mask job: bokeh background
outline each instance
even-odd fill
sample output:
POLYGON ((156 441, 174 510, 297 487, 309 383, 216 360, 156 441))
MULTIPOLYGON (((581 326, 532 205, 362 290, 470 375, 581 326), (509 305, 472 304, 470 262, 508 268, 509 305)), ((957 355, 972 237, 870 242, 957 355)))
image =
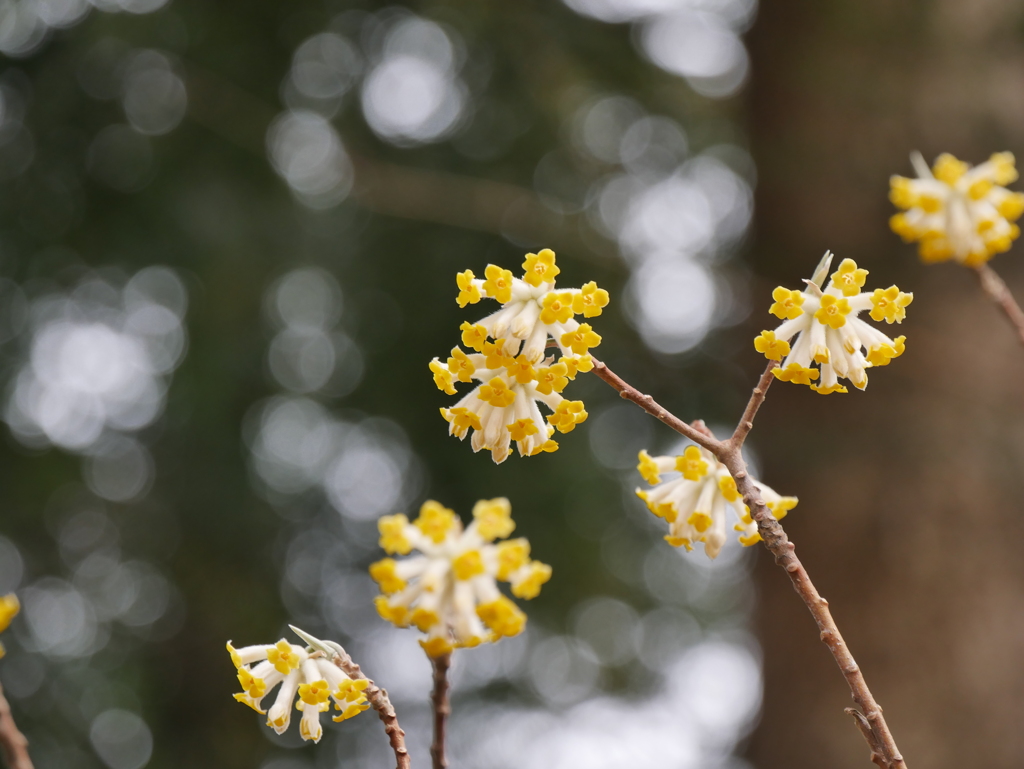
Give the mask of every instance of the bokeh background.
MULTIPOLYGON (((466 514, 477 498, 509 496, 520 533, 554 570, 522 637, 456 655, 451 765, 484 769, 865 767, 868 751, 846 715, 847 689, 785 577, 760 548, 727 547, 716 562, 668 548, 658 523, 633 496, 636 451, 678 449, 676 437, 589 376, 568 388, 592 414, 553 454, 495 465, 448 436, 425 363, 456 344, 459 324, 484 312, 456 307, 454 273, 495 263, 517 270, 525 250, 554 247, 567 286, 595 279, 614 299, 596 325, 610 367, 681 415, 724 431, 737 417, 762 363, 750 347, 776 283, 798 286, 827 247, 871 270, 873 284, 914 290, 906 356, 873 376, 869 390, 827 398, 788 384, 774 387, 750 442, 751 460, 769 485, 802 501, 785 524, 865 671, 912 765, 1018 767, 1024 759, 1024 559, 1020 559, 1024 354, 966 270, 922 266, 888 229, 887 177, 909 172, 908 151, 951 152, 977 163, 994 150, 1021 150, 1024 121, 1024 3, 1006 0, 841 3, 823 0, 612 0, 362 2, 355 0, 0 0, 0 591, 16 590, 25 607, 7 634, 0 677, 40 769, 160 768, 321 769, 388 766, 392 757, 373 713, 330 728, 319 747, 274 735, 229 696, 237 686, 223 643, 273 642, 293 623, 343 643, 396 700, 418 766, 427 765, 429 673, 413 631, 395 631, 375 616, 366 565, 378 557, 375 518, 436 498, 466 514)), ((1012 252, 993 264, 1022 295, 1024 274, 1012 252)))

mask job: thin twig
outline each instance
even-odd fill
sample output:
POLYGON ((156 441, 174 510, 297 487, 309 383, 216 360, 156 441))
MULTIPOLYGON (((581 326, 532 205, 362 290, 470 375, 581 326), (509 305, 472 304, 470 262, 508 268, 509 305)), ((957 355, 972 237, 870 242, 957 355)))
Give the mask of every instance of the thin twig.
POLYGON ((668 426, 710 451, 730 472, 765 545, 788 575, 796 591, 810 611, 818 626, 820 636, 843 673, 854 701, 861 708, 857 723, 872 750, 872 761, 886 769, 907 769, 882 714, 882 710, 870 692, 860 668, 845 643, 828 609, 828 602, 821 597, 795 553, 794 545, 766 505, 748 472, 742 456, 742 446, 773 377, 771 364, 766 369, 753 391, 742 418, 729 440, 719 441, 701 432, 702 423, 688 425, 656 403, 651 396, 642 394, 611 371, 605 364, 595 361, 593 372, 619 392, 620 396, 635 403, 668 426))
POLYGON ((730 440, 731 444, 736 448, 741 448, 746 438, 753 426, 753 421, 759 408, 764 402, 768 388, 774 379, 773 369, 779 365, 777 361, 769 360, 766 369, 762 374, 757 385, 754 389, 742 416, 730 440))
POLYGON ((847 707, 844 712, 854 718, 855 722, 865 739, 871 751, 870 760, 883 769, 885 769, 886 765, 884 756, 876 750, 876 741, 870 725, 867 719, 857 708, 847 707))
POLYGON ((411 765, 410 757, 405 745, 405 733, 399 725, 395 711, 385 690, 378 687, 373 681, 363 674, 360 668, 347 653, 336 651, 332 659, 333 663, 341 669, 351 678, 357 680, 366 680, 370 682, 364 692, 370 704, 378 713, 387 734, 396 759, 397 769, 410 769, 411 765))
POLYGON ((979 265, 974 268, 983 290, 1002 310, 1016 331, 1020 340, 1024 345, 1024 312, 1016 301, 1003 279, 986 263, 979 265))
POLYGON ((446 654, 431 658, 433 669, 433 689, 431 697, 434 713, 434 738, 430 750, 433 769, 446 769, 448 765, 446 754, 446 733, 447 721, 451 711, 449 699, 449 687, 448 674, 451 662, 451 654, 446 654))
POLYGON ((712 437, 701 432, 677 417, 655 402, 652 396, 643 394, 628 384, 612 371, 601 361, 594 359, 592 372, 616 390, 622 398, 630 401, 641 407, 652 416, 696 443, 714 453, 718 450, 720 443, 712 437))
POLYGON ((3 693, 2 685, 0 687, 0 746, 8 769, 33 769, 33 765, 28 752, 28 740, 19 730, 14 720, 9 703, 3 693))

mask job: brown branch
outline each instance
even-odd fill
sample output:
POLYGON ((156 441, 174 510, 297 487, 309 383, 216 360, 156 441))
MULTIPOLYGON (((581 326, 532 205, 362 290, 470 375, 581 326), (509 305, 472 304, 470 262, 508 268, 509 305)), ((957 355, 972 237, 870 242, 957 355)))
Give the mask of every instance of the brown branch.
POLYGON ((730 440, 737 449, 741 448, 746 438, 753 426, 754 417, 765 399, 768 388, 774 379, 773 369, 779 365, 777 361, 769 360, 767 365, 752 393, 744 412, 730 440))
POLYGON ((1024 312, 1018 304, 1004 281, 988 264, 981 264, 974 268, 982 288, 992 301, 1000 307, 1016 331, 1020 340, 1024 345, 1024 312))
POLYGON ((870 760, 883 769, 886 769, 885 757, 876 750, 876 740, 869 723, 865 716, 855 708, 849 707, 844 709, 844 712, 854 718, 855 723, 865 739, 871 751, 870 760))
POLYGON ((771 363, 766 369, 753 391, 742 418, 730 439, 721 442, 699 431, 702 424, 689 425, 660 407, 650 396, 642 394, 608 369, 605 364, 595 361, 593 372, 619 392, 620 396, 635 403, 673 429, 709 450, 730 472, 765 545, 788 575, 796 591, 810 611, 819 629, 819 637, 828 648, 844 676, 854 701, 859 707, 857 724, 872 750, 872 760, 886 769, 906 769, 906 765, 895 743, 878 705, 868 687, 859 666, 846 645, 828 609, 828 602, 821 597, 795 553, 795 547, 764 502, 747 469, 742 453, 742 446, 773 377, 771 363))
POLYGON ((628 384, 612 371, 601 361, 594 359, 592 372, 616 390, 622 398, 628 400, 641 407, 649 414, 686 437, 715 454, 719 451, 721 443, 712 437, 688 424, 666 410, 655 401, 652 396, 643 394, 628 384))
POLYGON ((448 765, 446 757, 446 734, 447 720, 451 712, 449 697, 449 689, 448 672, 450 668, 451 660, 451 654, 445 654, 440 656, 431 658, 433 669, 433 689, 431 697, 434 711, 434 738, 430 750, 433 769, 446 769, 448 765))
POLYGON ((373 681, 363 674, 360 667, 346 652, 336 651, 332 659, 333 663, 341 669, 351 678, 357 680, 366 680, 370 682, 364 692, 370 704, 378 713, 386 732, 395 755, 397 769, 410 769, 411 765, 410 755, 405 745, 405 733, 400 726, 395 711, 385 690, 378 687, 373 681))
POLYGON ((3 693, 2 685, 0 687, 0 746, 8 769, 33 769, 33 765, 28 752, 28 740, 18 729, 14 720, 9 703, 3 693))

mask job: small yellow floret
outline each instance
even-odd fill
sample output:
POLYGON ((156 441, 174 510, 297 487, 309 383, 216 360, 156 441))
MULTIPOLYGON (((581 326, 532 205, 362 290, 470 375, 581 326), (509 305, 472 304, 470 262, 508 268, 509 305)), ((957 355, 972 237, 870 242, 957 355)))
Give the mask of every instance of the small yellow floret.
POLYGON ((782 520, 788 513, 788 512, 796 507, 799 501, 797 497, 786 496, 781 498, 776 502, 769 502, 766 505, 772 513, 776 520, 782 520))
POLYGON ((598 288, 596 282, 591 281, 581 287, 580 293, 576 294, 573 300, 573 313, 582 314, 587 318, 599 316, 602 312, 603 308, 609 304, 609 294, 606 290, 598 288))
POLYGON ((429 368, 433 375, 433 379, 436 386, 446 394, 453 395, 458 393, 454 386, 452 373, 435 357, 429 364, 429 368))
POLYGON ((740 496, 734 479, 730 476, 724 476, 719 478, 718 486, 721 493, 728 502, 735 502, 740 496))
POLYGON ((550 325, 557 323, 564 323, 573 317, 573 295, 568 292, 550 292, 544 296, 540 316, 540 321, 545 324, 550 325))
POLYGON ((480 552, 477 550, 470 550, 453 559, 452 564, 452 570, 457 580, 467 580, 484 573, 485 570, 480 552))
POLYGON ((341 722, 357 715, 370 707, 370 703, 365 701, 347 706, 340 715, 331 717, 334 722, 341 722))
POLYGON ((370 565, 369 569, 369 573, 372 579, 377 582, 382 592, 389 595, 396 593, 402 590, 406 587, 406 581, 397 575, 397 562, 391 558, 385 558, 370 565))
POLYGON ((559 432, 564 434, 572 431, 576 425, 583 423, 587 419, 588 414, 582 401, 575 401, 563 400, 557 407, 554 413, 547 417, 549 423, 555 427, 559 432))
POLYGON ((774 331, 770 330, 764 330, 754 341, 755 350, 765 355, 766 358, 770 360, 781 361, 791 350, 789 342, 782 339, 777 339, 774 331))
POLYGON ((904 209, 908 209, 917 206, 918 197, 914 190, 910 179, 897 175, 890 177, 890 192, 889 197, 891 202, 898 207, 904 209))
POLYGON ((476 430, 482 430, 479 416, 465 407, 456 407, 451 409, 441 408, 440 412, 444 419, 453 425, 453 430, 455 434, 461 438, 465 436, 469 428, 476 430))
POLYGON ((969 167, 967 163, 959 160, 949 153, 943 153, 936 160, 933 166, 933 174, 936 179, 951 185, 955 184, 967 171, 969 167))
POLYGON ((286 675, 298 667, 300 663, 299 658, 291 646, 285 639, 281 639, 276 645, 267 647, 267 658, 281 674, 286 675))
POLYGON ((375 596, 374 603, 375 607, 382 618, 398 627, 406 627, 409 623, 409 610, 404 606, 391 604, 387 597, 383 596, 375 596))
POLYGON ((712 518, 707 512, 696 511, 691 514, 687 520, 687 523, 695 528, 700 533, 707 531, 713 523, 712 518))
POLYGON ((511 294, 513 282, 513 273, 509 270, 503 269, 495 265, 491 264, 485 268, 485 275, 486 279, 483 285, 484 292, 490 297, 496 299, 499 303, 504 304, 508 303, 511 299, 511 294))
POLYGON ((327 702, 330 695, 330 690, 328 682, 322 679, 314 682, 301 684, 298 689, 298 694, 301 702, 305 704, 319 707, 327 702))
POLYGON ((888 365, 891 360, 902 355, 905 350, 905 336, 899 336, 894 341, 894 345, 883 344, 877 347, 870 349, 866 358, 868 362, 873 366, 883 366, 888 365))
POLYGON ((535 380, 537 375, 532 364, 525 355, 521 354, 514 358, 507 358, 504 365, 510 378, 514 378, 519 384, 526 384, 535 380))
POLYGON ((840 264, 836 272, 831 275, 832 283, 847 297, 856 295, 865 284, 868 270, 859 268, 853 259, 844 259, 840 264))
POLYGON ((536 372, 536 388, 539 393, 546 395, 556 392, 561 393, 567 385, 569 380, 568 374, 570 370, 564 361, 569 359, 562 358, 560 362, 552 364, 551 366, 539 368, 536 372))
POLYGON ((518 538, 502 542, 497 545, 498 564, 497 579, 507 582, 513 573, 529 562, 530 545, 526 538, 518 538))
POLYGON ((457 285, 460 291, 457 297, 457 301, 460 307, 464 307, 468 304, 475 304, 482 299, 479 287, 474 281, 475 275, 470 269, 457 274, 457 285))
POLYGON ((810 388, 816 392, 823 395, 835 393, 848 393, 848 388, 838 383, 829 386, 809 384, 810 388))
POLYGON ((527 437, 537 433, 538 429, 533 420, 529 418, 522 418, 506 426, 510 434, 512 441, 518 442, 526 440, 527 437))
POLYGON ((423 632, 427 632, 433 627, 441 622, 439 614, 432 610, 421 607, 417 607, 411 614, 409 618, 409 622, 423 632))
POLYGON ((378 522, 378 527, 380 534, 379 544, 388 554, 408 554, 412 548, 412 544, 407 538, 405 532, 409 522, 405 514, 383 515, 378 522))
POLYGON ((247 668, 239 668, 237 675, 239 681, 244 691, 252 700, 257 701, 263 698, 266 693, 266 684, 263 679, 254 677, 247 668))
POLYGON ((472 324, 467 321, 462 323, 460 327, 462 334, 461 338, 464 345, 478 352, 482 351, 488 335, 485 327, 480 324, 472 324))
POLYGON ((539 561, 534 561, 529 564, 529 574, 523 579, 512 586, 512 592, 516 597, 527 600, 535 598, 539 593, 542 585, 550 580, 552 572, 552 567, 539 561))
POLYGON ((691 542, 689 538, 669 535, 666 535, 664 538, 672 547, 683 547, 688 551, 692 551, 693 549, 691 542))
POLYGON ((476 611, 480 619, 499 637, 512 637, 521 632, 526 622, 526 616, 507 596, 502 596, 490 602, 478 605, 476 611))
POLYGON ((990 156, 989 163, 994 166, 993 171, 995 183, 1001 186, 1004 186, 1017 180, 1018 173, 1015 167, 1015 159, 1012 152, 1000 152, 990 156))
POLYGON ((657 463, 645 450, 641 450, 638 455, 639 462, 637 469, 645 480, 652 485, 656 485, 660 483, 660 475, 657 463))
POLYGON ((242 661, 236 650, 233 646, 231 641, 226 642, 226 648, 236 669, 242 667, 242 661))
POLYGON ((838 298, 830 294, 824 294, 821 298, 821 306, 815 313, 815 319, 819 322, 832 328, 837 329, 845 325, 846 321, 846 317, 851 311, 851 307, 848 299, 844 298, 838 298))
POLYGON ((482 385, 479 389, 479 395, 480 399, 496 408, 503 408, 511 405, 515 399, 515 394, 506 384, 504 380, 499 377, 493 377, 487 385, 482 385))
POLYGON ((562 335, 560 340, 562 345, 571 349, 574 354, 579 355, 586 355, 590 348, 598 346, 602 342, 602 337, 595 332, 589 324, 584 323, 580 325, 576 331, 568 332, 562 335))
POLYGON ((872 308, 869 314, 872 319, 879 322, 883 320, 890 324, 894 322, 900 323, 905 319, 907 306, 913 302, 913 294, 902 292, 894 285, 886 289, 875 289, 871 295, 872 308))
POLYGON ((451 357, 448 358, 447 363, 448 371, 457 378, 460 382, 471 382, 475 368, 464 351, 458 347, 453 347, 451 353, 451 357))
POLYGON ((549 249, 543 249, 538 254, 528 253, 522 266, 525 272, 523 279, 532 286, 537 287, 546 282, 554 283, 556 276, 560 273, 560 269, 555 265, 555 253, 549 249))
POLYGON ((810 385, 812 380, 817 380, 819 376, 818 370, 811 368, 806 368, 797 363, 793 362, 784 369, 777 367, 772 370, 773 375, 781 381, 799 384, 810 385))
POLYGON ((454 646, 448 639, 438 636, 419 641, 421 646, 429 657, 436 658, 449 654, 454 650, 454 646))
POLYGON ((688 446, 682 455, 676 457, 676 470, 682 473, 685 480, 696 481, 701 479, 708 471, 709 463, 704 459, 700 449, 696 446, 688 446))
POLYGON ((502 497, 488 500, 480 500, 474 506, 472 512, 477 528, 477 533, 487 542, 507 537, 515 530, 516 525, 511 516, 511 504, 507 498, 502 497))
POLYGON ((781 319, 795 319, 800 317, 803 313, 802 306, 805 298, 802 292, 797 290, 790 290, 780 286, 773 290, 772 296, 775 301, 769 309, 769 312, 781 319))
POLYGON ((441 543, 451 530, 457 527, 458 518, 453 510, 446 508, 435 500, 427 500, 420 508, 419 515, 413 523, 421 532, 437 544, 441 543))
POLYGON ((485 357, 485 367, 489 369, 497 369, 508 365, 511 360, 510 356, 506 355, 504 351, 504 339, 499 339, 492 342, 485 341, 482 346, 482 353, 485 357))

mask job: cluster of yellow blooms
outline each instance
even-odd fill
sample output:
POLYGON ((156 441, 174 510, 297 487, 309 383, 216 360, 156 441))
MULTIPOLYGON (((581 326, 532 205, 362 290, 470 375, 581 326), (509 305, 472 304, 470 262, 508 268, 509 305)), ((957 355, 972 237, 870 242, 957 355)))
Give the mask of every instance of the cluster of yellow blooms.
POLYGON ((778 380, 808 385, 818 393, 848 392, 837 380, 847 378, 856 388, 865 389, 868 380, 866 369, 875 366, 884 366, 905 351, 905 336, 898 336, 895 341, 856 316, 867 310, 875 322, 902 323, 914 294, 901 292, 897 286, 861 293, 869 272, 850 259, 844 259, 831 275, 828 287, 821 289, 831 264, 832 254, 827 252, 813 278, 807 281, 803 291, 777 287, 773 293, 774 302, 768 311, 784 321, 776 330, 764 330, 754 341, 755 349, 771 360, 782 361, 773 371, 778 380), (818 364, 820 371, 813 368, 811 364, 818 364))
POLYGON ((583 402, 564 399, 561 393, 578 372, 589 372, 594 364, 588 351, 602 341, 588 322, 579 323, 574 316, 581 315, 586 319, 598 316, 609 301, 608 293, 591 281, 578 289, 554 289, 559 272, 553 251, 546 249, 526 255, 522 279, 495 265, 488 265, 481 281, 469 269, 457 275, 458 305, 475 304, 485 297, 496 300, 502 307, 476 323, 462 323, 462 344, 474 352, 455 346, 445 363, 435 357, 429 364, 436 386, 447 394, 456 395, 456 382, 480 382, 451 408, 441 408, 441 414, 449 423, 449 433, 463 439, 472 431, 471 445, 474 451, 489 450, 495 463, 501 463, 512 453, 511 442, 515 442, 521 457, 555 451, 559 445, 552 438, 554 432, 568 433, 588 417, 583 402), (545 356, 550 338, 561 355, 545 356), (537 404, 542 404, 552 412, 545 421, 537 404))
POLYGON ((464 529, 458 515, 434 501, 426 501, 412 523, 403 513, 379 519, 380 545, 389 554, 407 555, 415 549, 420 554, 398 561, 389 557, 370 565, 370 573, 383 593, 375 599, 380 616, 400 627, 414 626, 428 635, 421 643, 427 654, 434 657, 449 653, 455 648, 473 646, 520 633, 527 618, 514 602, 499 591, 497 581, 509 582, 514 596, 527 600, 536 597, 551 575, 551 566, 530 559, 530 544, 525 538, 506 540, 515 528, 507 498, 478 501, 473 509, 473 522, 464 529))
MULTIPOLYGON (((20 610, 20 603, 14 594, 8 594, 0 598, 0 632, 5 631, 20 610)), ((5 651, 2 643, 0 643, 0 657, 4 657, 5 651)))
POLYGON ((293 701, 301 713, 300 734, 303 739, 318 742, 322 735, 320 713, 329 710, 332 698, 339 714, 332 719, 341 722, 369 708, 364 691, 369 683, 366 679, 354 680, 323 656, 282 639, 273 645, 256 645, 235 649, 229 640, 226 647, 237 670, 237 676, 243 691, 234 695, 235 699, 267 716, 267 724, 281 735, 290 725, 293 701), (279 685, 278 694, 268 712, 262 708, 262 701, 274 687, 279 685))
POLYGON ((1007 251, 1021 232, 1015 222, 1024 212, 1024 194, 1007 190, 1004 186, 1018 179, 1013 153, 994 153, 988 161, 973 167, 949 154, 941 154, 930 169, 918 153, 911 157, 919 178, 891 177, 890 200, 902 211, 890 219, 891 228, 907 242, 918 242, 921 259, 929 264, 953 259, 967 266, 975 267, 985 263, 994 255, 1007 251))
MULTIPOLYGON (((695 542, 702 542, 707 556, 713 559, 718 555, 726 540, 726 508, 732 508, 739 521, 732 527, 739 533, 739 541, 747 547, 761 540, 756 524, 738 492, 736 484, 726 468, 707 450, 691 444, 681 455, 652 457, 644 450, 639 453, 638 472, 653 488, 647 490, 637 489, 635 494, 642 499, 653 514, 670 524, 670 532, 664 539, 675 547, 684 547, 690 552, 695 542), (679 475, 663 481, 661 476, 666 473, 679 475)), ((777 520, 781 520, 798 502, 797 497, 782 497, 764 483, 754 482, 767 506, 777 520)))

